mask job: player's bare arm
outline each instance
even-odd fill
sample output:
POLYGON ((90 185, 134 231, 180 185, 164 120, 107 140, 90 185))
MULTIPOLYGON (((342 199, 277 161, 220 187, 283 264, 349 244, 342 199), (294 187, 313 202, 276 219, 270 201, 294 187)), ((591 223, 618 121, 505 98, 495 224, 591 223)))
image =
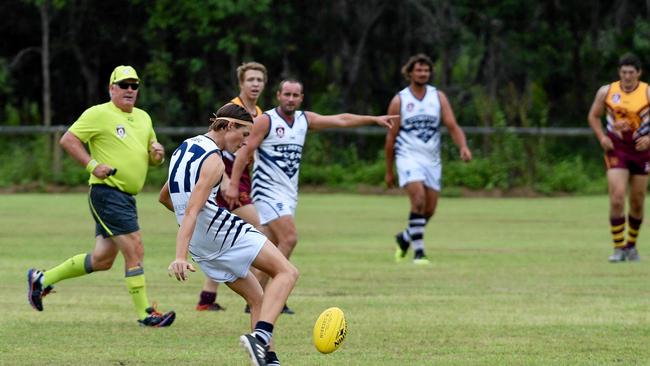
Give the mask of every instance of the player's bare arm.
POLYGON ((309 128, 313 130, 319 130, 329 128, 345 128, 354 127, 372 124, 376 124, 384 127, 391 128, 392 124, 391 119, 400 117, 397 115, 388 116, 390 115, 377 116, 361 115, 346 113, 334 115, 321 115, 314 112, 306 111, 305 113, 309 122, 309 128))
POLYGON ((220 189, 222 192, 228 189, 230 184, 230 178, 226 172, 224 172, 221 183, 220 184, 220 189))
POLYGON ((255 119, 250 135, 247 137, 246 142, 237 152, 233 166, 228 187, 223 193, 224 198, 231 208, 238 202, 239 196, 239 185, 241 176, 245 168, 250 160, 253 153, 259 146, 262 142, 270 126, 270 119, 268 115, 263 114, 255 119))
POLYGON ((198 180, 191 193, 189 201, 184 214, 182 222, 177 235, 176 244, 176 259, 169 265, 168 270, 171 277, 172 273, 178 281, 185 281, 188 277, 188 271, 195 272, 194 268, 187 260, 187 256, 189 243, 195 228, 198 215, 208 198, 214 186, 218 183, 224 172, 224 166, 220 156, 216 154, 211 154, 204 162, 198 180))
MULTIPOLYGON (((400 117, 392 119, 392 126, 388 131, 386 137, 384 149, 385 151, 385 165, 386 163, 385 183, 389 188, 394 186, 394 146, 400 127, 400 117)), ((401 100, 399 95, 395 95, 389 105, 387 112, 388 115, 399 115, 401 106, 401 100)))
POLYGON ((159 194, 159 202, 169 210, 173 212, 174 210, 173 205, 169 191, 168 182, 167 180, 161 189, 161 190, 159 194))
POLYGON ((597 92, 588 115, 588 122, 591 128, 594 132, 600 144, 604 151, 609 151, 613 149, 613 144, 611 140, 603 130, 601 119, 605 111, 605 100, 609 89, 609 85, 603 85, 597 92))
MULTIPOLYGON (((643 124, 634 134, 635 140, 635 149, 638 151, 644 151, 650 149, 650 134, 647 133, 647 130, 643 124), (640 132, 645 132, 639 136, 638 133, 640 132)), ((650 88, 648 88, 646 94, 647 99, 650 100, 650 88)))
POLYGON ((441 106, 442 121, 447 128, 450 135, 460 151, 460 157, 463 161, 468 162, 473 158, 470 150, 467 145, 465 134, 458 124, 455 117, 453 110, 446 96, 443 92, 438 91, 438 94, 441 106))
MULTIPOLYGON (((93 159, 87 151, 81 140, 68 130, 62 137, 59 142, 66 152, 81 164, 82 166, 87 167, 93 159)), ((105 179, 110 175, 114 168, 99 161, 91 172, 91 173, 100 179, 105 179)))

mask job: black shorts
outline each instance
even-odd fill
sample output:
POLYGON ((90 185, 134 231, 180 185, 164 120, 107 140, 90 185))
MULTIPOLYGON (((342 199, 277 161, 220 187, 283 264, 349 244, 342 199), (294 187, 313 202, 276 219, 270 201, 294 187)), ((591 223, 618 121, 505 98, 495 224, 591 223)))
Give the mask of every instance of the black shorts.
POLYGON ((136 202, 133 196, 110 186, 98 184, 94 184, 90 186, 89 199, 89 204, 91 212, 96 223, 96 236, 101 235, 105 238, 118 235, 128 234, 134 232, 139 231, 137 216, 136 202))

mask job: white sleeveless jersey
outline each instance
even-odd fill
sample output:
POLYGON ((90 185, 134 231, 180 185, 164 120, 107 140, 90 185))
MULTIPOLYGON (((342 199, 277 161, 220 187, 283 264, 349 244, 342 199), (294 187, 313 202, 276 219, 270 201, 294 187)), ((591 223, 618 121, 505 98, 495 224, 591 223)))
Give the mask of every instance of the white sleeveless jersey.
POLYGON ((284 118, 279 115, 275 108, 264 113, 270 117, 270 125, 265 138, 256 151, 252 183, 252 195, 254 201, 267 201, 296 202, 297 198, 299 170, 302 152, 308 127, 308 122, 304 111, 295 111, 293 124, 289 124, 284 118))
MULTIPOLYGON (((219 187, 218 183, 214 188, 208 199, 198 215, 195 229, 190 242, 189 251, 195 261, 210 260, 216 258, 223 252, 232 247, 243 234, 255 228, 224 208, 218 207, 215 200, 219 187)), ((191 194, 198 179, 202 165, 208 156, 221 153, 215 142, 205 135, 198 135, 184 141, 173 153, 170 160, 170 167, 168 179, 170 194, 178 224, 181 225, 191 194)))
POLYGON ((436 88, 427 84, 425 96, 421 100, 415 97, 407 86, 399 92, 400 102, 400 128, 395 145, 395 154, 396 160, 406 159, 431 164, 440 164, 440 143, 441 139, 440 130, 441 109, 440 102, 436 88))

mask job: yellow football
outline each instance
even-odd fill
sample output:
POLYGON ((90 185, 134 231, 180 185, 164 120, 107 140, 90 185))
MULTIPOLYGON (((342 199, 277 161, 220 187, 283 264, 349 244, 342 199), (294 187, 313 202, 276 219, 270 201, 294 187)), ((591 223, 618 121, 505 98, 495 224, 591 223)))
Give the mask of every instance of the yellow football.
POLYGON ((313 330, 313 343, 318 351, 325 354, 333 352, 339 348, 347 335, 347 324, 342 310, 337 307, 331 307, 322 312, 316 321, 313 330))

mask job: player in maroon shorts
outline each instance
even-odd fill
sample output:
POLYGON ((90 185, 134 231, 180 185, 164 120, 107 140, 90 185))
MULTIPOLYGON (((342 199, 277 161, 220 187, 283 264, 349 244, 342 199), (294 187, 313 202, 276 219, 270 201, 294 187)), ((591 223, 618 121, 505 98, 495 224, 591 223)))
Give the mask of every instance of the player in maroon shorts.
POLYGON ((619 61, 618 70, 620 80, 603 86, 598 90, 588 116, 588 121, 605 153, 610 204, 609 212, 611 233, 613 238, 614 252, 609 258, 609 262, 636 261, 640 260, 636 244, 643 217, 645 194, 647 188, 650 163, 650 135, 650 89, 646 83, 640 82, 641 70, 641 63, 637 56, 630 54, 624 54, 619 61), (629 185, 629 206, 627 214, 627 242, 625 232, 626 226, 625 197, 629 185), (601 118, 606 111, 607 132, 602 131, 601 118))
MULTIPOLYGON (((262 109, 256 104, 264 88, 267 81, 267 72, 265 66, 256 62, 245 62, 236 69, 239 82, 240 94, 230 102, 241 106, 249 112, 253 118, 262 114, 262 109)), ((242 175, 239 186, 239 201, 230 211, 254 226, 263 233, 264 228, 260 224, 259 217, 251 199, 250 163, 242 175)), ((218 284, 206 277, 199 298, 199 302, 195 308, 199 311, 217 311, 225 309, 216 302, 218 284)), ((230 177, 235 156, 227 151, 223 151, 223 159, 226 175, 230 177)), ((217 205, 228 208, 228 204, 223 198, 220 190, 217 197, 217 205)), ((285 306, 282 313, 293 314, 292 310, 285 306)), ((227 179, 223 180, 227 185, 227 179)))

